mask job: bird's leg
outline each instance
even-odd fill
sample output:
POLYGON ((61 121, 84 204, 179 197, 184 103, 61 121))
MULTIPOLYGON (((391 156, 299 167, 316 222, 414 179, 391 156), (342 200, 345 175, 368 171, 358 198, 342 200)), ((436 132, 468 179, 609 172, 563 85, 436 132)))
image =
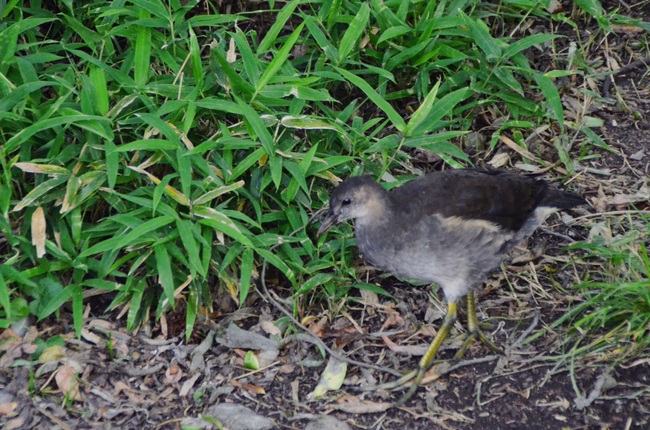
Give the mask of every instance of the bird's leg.
POLYGON ((403 386, 407 382, 411 380, 411 385, 408 391, 404 394, 400 400, 395 403, 395 407, 403 405, 410 399, 417 390, 424 377, 425 373, 429 369, 443 342, 449 334, 451 328, 455 322, 457 317, 457 306, 455 302, 448 303, 448 311, 439 330, 429 346, 427 350, 420 360, 417 369, 411 372, 398 380, 399 386, 403 386))
POLYGON ((454 356, 454 360, 458 360, 464 356, 472 342, 477 338, 490 349, 495 352, 501 354, 504 352, 491 342, 482 331, 479 324, 478 318, 476 314, 475 295, 473 291, 467 294, 467 325, 468 335, 460 349, 459 349, 454 356))

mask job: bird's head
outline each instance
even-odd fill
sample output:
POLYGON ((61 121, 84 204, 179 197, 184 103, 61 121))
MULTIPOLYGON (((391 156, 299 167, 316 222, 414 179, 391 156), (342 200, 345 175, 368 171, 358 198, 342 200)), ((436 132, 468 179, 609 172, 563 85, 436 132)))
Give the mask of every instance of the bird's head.
POLYGON ((332 227, 348 219, 355 219, 359 222, 370 219, 375 216, 379 216, 384 209, 384 198, 386 191, 369 176, 351 177, 339 185, 332 193, 329 205, 329 211, 323 221, 318 231, 318 236, 322 235, 332 227))

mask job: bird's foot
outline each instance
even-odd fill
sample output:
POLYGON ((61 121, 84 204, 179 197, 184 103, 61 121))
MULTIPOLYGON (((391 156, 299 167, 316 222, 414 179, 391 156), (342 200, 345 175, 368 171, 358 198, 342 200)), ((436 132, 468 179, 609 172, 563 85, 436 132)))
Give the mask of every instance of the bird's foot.
POLYGON ((454 356, 452 361, 457 361, 463 358, 469 348, 474 341, 478 340, 494 352, 498 354, 504 354, 503 350, 498 347, 491 341, 487 337, 481 329, 478 326, 468 333, 466 338, 461 346, 454 356))

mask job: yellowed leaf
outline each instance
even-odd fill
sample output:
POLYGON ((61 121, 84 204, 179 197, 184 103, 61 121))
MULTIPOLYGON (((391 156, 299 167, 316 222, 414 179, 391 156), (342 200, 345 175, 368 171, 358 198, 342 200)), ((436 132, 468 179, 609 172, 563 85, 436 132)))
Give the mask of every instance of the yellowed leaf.
POLYGON ((65 351, 63 347, 58 345, 47 347, 40 356, 38 362, 42 364, 60 360, 61 358, 65 357, 65 351))
POLYGON ((31 221, 31 225, 32 243, 36 248, 38 258, 42 258, 46 253, 45 249, 46 235, 46 229, 47 225, 43 210, 41 206, 38 206, 32 215, 31 221))

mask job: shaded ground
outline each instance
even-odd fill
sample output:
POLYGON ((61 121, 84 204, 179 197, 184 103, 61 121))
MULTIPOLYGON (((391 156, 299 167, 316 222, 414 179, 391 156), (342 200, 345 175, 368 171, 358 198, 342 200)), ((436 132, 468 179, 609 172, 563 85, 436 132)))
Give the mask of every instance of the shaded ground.
MULTIPOLYGON (((609 366, 615 358, 605 352, 579 356, 566 346, 566 333, 549 327, 576 299, 569 287, 580 282, 581 267, 571 263, 571 254, 562 251, 568 238, 581 239, 588 235, 580 220, 594 210, 583 208, 571 213, 578 221, 567 227, 555 218, 529 241, 527 250, 516 251, 513 262, 491 277, 479 295, 479 316, 491 324, 490 337, 507 352, 497 356, 477 343, 453 369, 446 360, 434 369, 434 380, 418 391, 414 399, 399 410, 387 407, 400 393, 357 392, 358 387, 394 379, 389 373, 350 365, 341 390, 330 392, 316 401, 309 398, 326 366, 313 341, 300 332, 275 340, 284 317, 274 306, 257 296, 247 304, 251 307, 201 321, 194 343, 185 345, 181 336, 173 337, 183 326, 172 319, 141 334, 126 334, 124 321, 116 316, 96 318, 90 308, 82 340, 76 340, 69 315, 63 309, 61 317, 31 327, 22 341, 5 342, 0 364, 0 406, 11 408, 0 415, 2 428, 180 428, 183 420, 214 412, 214 405, 233 403, 248 407, 250 428, 267 428, 268 421, 253 426, 253 411, 269 419, 278 428, 303 429, 313 417, 326 414, 345 422, 352 429, 428 429, 437 428, 496 429, 641 429, 650 427, 650 358, 647 354, 609 366), (25 361, 40 345, 35 339, 51 338, 60 334, 60 347, 50 348, 50 355, 30 368, 25 361), (75 373, 80 374, 80 401, 66 401, 60 393, 75 373), (258 349, 261 371, 247 371, 243 364, 247 350, 258 349)), ((308 304, 310 328, 328 345, 355 360, 405 372, 415 366, 418 358, 410 355, 425 348, 440 323, 446 307, 424 287, 409 287, 391 277, 379 280, 394 298, 362 293, 355 301, 308 304)), ((643 200, 643 182, 650 173, 650 91, 645 66, 618 78, 611 102, 590 104, 588 114, 606 121, 601 133, 616 153, 593 149, 594 159, 583 164, 590 169, 571 183, 600 211, 629 207, 631 196, 642 196, 632 202, 648 210, 643 200)), ((453 342, 447 344, 441 358, 450 358, 462 340, 462 326, 458 323, 453 342)), ((281 298, 292 293, 270 285, 281 298)), ((183 424, 200 426, 197 421, 187 421, 183 424)))

